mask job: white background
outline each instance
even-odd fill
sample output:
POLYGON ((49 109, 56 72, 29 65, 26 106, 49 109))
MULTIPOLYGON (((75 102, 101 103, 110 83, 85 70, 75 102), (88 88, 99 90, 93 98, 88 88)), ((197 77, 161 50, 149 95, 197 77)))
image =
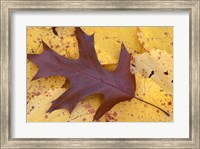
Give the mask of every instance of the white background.
POLYGON ((12 13, 12 30, 11 28, 12 43, 11 52, 13 61, 12 62, 12 83, 13 87, 12 94, 12 127, 12 138, 188 138, 189 136, 189 12, 178 12, 174 13, 170 12, 152 12, 144 11, 146 12, 123 11, 99 12, 38 12, 19 12, 12 13), (142 123, 138 122, 130 123, 65 123, 26 123, 26 26, 174 26, 174 122, 160 123, 142 123))

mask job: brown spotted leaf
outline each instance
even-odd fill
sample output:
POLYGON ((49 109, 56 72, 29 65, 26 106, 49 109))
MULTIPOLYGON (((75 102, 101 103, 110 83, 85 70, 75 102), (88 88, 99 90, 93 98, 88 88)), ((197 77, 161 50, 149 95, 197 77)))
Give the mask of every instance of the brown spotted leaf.
POLYGON ((133 60, 131 61, 132 65, 131 66, 131 70, 132 74, 139 73, 146 78, 152 78, 153 82, 154 81, 162 88, 168 93, 171 94, 173 93, 173 56, 165 51, 166 50, 153 49, 152 50, 148 52, 144 52, 143 54, 136 54, 133 56, 133 60))
POLYGON ((43 53, 38 55, 34 54, 28 54, 28 59, 35 63, 39 68, 38 72, 33 79, 36 79, 51 76, 57 76, 59 75, 67 77, 70 81, 70 85, 69 89, 64 92, 61 96, 52 102, 52 105, 47 112, 51 112, 58 109, 65 108, 71 113, 72 111, 78 103, 80 101, 89 95, 98 93, 103 95, 104 99, 103 103, 101 105, 97 110, 94 116, 94 120, 97 120, 119 102, 130 100, 135 96, 135 75, 130 74, 130 60, 131 56, 127 51, 123 44, 122 44, 120 56, 118 65, 115 71, 110 72, 104 69, 99 62, 96 55, 94 47, 94 39, 93 35, 89 36, 83 32, 80 28, 76 28, 75 33, 78 41, 80 56, 77 60, 72 60, 61 56, 51 49, 43 42, 43 53))

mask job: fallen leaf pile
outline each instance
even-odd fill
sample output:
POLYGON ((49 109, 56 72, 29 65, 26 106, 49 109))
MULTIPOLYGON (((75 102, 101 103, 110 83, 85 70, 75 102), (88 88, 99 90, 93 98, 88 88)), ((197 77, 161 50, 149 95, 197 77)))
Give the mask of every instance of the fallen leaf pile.
POLYGON ((89 122, 94 120, 104 122, 104 121, 133 122, 147 121, 156 122, 166 122, 173 121, 173 51, 172 47, 173 39, 172 27, 83 27, 79 29, 71 27, 29 27, 27 30, 27 52, 28 56, 27 67, 27 84, 28 88, 27 97, 27 122, 71 122, 75 121, 82 122, 89 122))

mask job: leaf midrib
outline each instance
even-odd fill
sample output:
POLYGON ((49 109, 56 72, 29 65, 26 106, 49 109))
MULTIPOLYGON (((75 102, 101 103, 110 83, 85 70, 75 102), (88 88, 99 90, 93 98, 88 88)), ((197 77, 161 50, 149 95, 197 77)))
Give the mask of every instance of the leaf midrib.
MULTIPOLYGON (((132 94, 122 89, 117 87, 112 84, 109 83, 105 81, 104 80, 101 76, 101 78, 98 78, 94 76, 83 72, 76 69, 70 68, 70 70, 72 70, 81 74, 83 74, 90 78, 92 78, 100 81, 101 82, 105 83, 107 85, 112 87, 125 93, 129 95, 130 97, 132 94)), ((52 63, 55 65, 59 67, 62 67, 56 63, 52 63)), ((45 59, 42 60, 45 62, 49 62, 50 61, 46 61, 45 59)), ((101 67, 103 70, 102 66, 101 67)), ((76 61, 75 59, 74 61, 76 61)), ((98 73, 99 75, 99 72, 98 73)))

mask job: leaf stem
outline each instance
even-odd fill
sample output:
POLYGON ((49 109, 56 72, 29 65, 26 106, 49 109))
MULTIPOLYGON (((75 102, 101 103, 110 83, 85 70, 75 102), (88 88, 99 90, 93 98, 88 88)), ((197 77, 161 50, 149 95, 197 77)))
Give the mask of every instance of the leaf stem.
POLYGON ((133 97, 140 101, 150 105, 156 108, 157 108, 163 112, 168 116, 169 116, 171 115, 159 107, 155 105, 141 99, 137 97, 133 97))

